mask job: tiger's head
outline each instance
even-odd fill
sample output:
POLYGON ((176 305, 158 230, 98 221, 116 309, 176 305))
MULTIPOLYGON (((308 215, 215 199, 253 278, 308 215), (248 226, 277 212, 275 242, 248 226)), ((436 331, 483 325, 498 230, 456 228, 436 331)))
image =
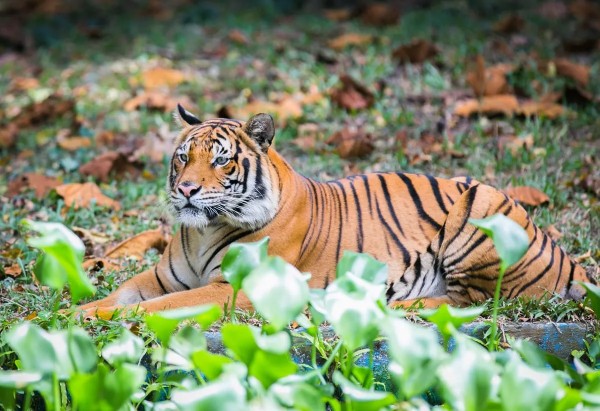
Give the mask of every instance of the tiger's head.
POLYGON ((227 223, 234 226, 249 228, 258 228, 270 221, 276 213, 278 204, 278 196, 272 188, 269 161, 267 154, 274 136, 274 125, 272 117, 267 114, 258 114, 245 123, 229 119, 214 119, 202 121, 179 105, 174 115, 183 128, 176 142, 176 148, 171 160, 167 186, 170 206, 179 220, 183 225, 203 228, 214 223, 227 223))

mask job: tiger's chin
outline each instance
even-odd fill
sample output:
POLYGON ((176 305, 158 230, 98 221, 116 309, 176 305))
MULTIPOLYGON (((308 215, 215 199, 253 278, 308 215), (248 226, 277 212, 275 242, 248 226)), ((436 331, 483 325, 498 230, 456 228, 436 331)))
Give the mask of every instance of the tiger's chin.
POLYGON ((182 225, 190 227, 200 228, 204 228, 208 226, 213 218, 205 213, 201 210, 197 209, 191 209, 185 208, 177 211, 177 218, 182 225))

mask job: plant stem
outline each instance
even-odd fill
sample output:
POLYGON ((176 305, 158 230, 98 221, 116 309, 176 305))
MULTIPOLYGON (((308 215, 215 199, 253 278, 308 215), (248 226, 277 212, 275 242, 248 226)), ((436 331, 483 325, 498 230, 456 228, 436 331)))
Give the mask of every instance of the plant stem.
POLYGON ((23 406, 23 410, 27 411, 31 409, 31 403, 32 389, 29 387, 27 387, 25 391, 25 396, 23 406))
POLYGON ((499 303, 500 294, 502 281, 506 270, 505 264, 501 264, 498 279, 497 281, 494 295, 492 321, 490 339, 488 343, 488 350, 491 351, 497 350, 497 344, 496 340, 497 330, 497 322, 499 303))
POLYGON ((230 321, 233 323, 237 322, 236 321, 235 311, 236 305, 237 295, 239 290, 235 289, 233 291, 233 295, 231 305, 229 315, 230 313, 230 321))
POLYGON ((353 368, 354 363, 353 358, 353 353, 349 350, 345 350, 346 352, 346 363, 344 371, 344 375, 348 378, 350 377, 352 368, 353 368))
POLYGON ((60 390, 58 377, 55 372, 54 374, 53 372, 53 392, 54 400, 53 409, 57 411, 60 410, 60 390))
POLYGON ((341 347, 342 346, 342 342, 340 339, 332 351, 329 357, 323 366, 320 371, 321 375, 324 375, 327 371, 341 347))

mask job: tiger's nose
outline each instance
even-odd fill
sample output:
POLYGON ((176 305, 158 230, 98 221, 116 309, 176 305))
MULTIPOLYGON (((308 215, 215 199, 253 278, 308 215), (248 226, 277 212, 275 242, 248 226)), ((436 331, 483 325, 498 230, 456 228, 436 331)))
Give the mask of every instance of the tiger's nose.
POLYGON ((182 195, 183 193, 184 197, 189 198, 195 194, 199 191, 201 187, 189 181, 187 181, 178 185, 178 190, 182 195))

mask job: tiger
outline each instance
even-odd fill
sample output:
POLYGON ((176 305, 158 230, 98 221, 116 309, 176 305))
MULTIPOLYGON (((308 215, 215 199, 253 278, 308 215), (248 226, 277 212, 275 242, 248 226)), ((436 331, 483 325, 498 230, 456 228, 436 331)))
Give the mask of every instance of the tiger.
MULTIPOLYGON (((269 236, 268 253, 282 258, 302 271, 312 273, 308 286, 325 289, 335 278, 336 265, 346 250, 368 254, 388 265, 388 276, 385 295, 388 305, 406 307, 418 303, 425 307, 436 307, 445 303, 456 306, 464 306, 492 298, 499 273, 500 261, 492 240, 468 221, 502 213, 524 228, 529 238, 528 248, 522 259, 506 271, 501 287, 502 297, 530 296, 538 298, 547 293, 556 293, 568 298, 581 299, 585 290, 577 283, 590 281, 584 269, 539 228, 520 204, 499 190, 468 177, 449 179, 399 172, 369 173, 321 183, 297 173, 272 145, 275 133, 274 121, 269 114, 257 114, 246 122, 221 118, 202 121, 179 104, 174 114, 181 127, 170 163, 167 185, 169 207, 180 224, 180 228, 168 244, 158 264, 126 281, 107 297, 79 307, 90 315, 109 316, 116 310, 140 308, 149 312, 212 303, 222 306, 231 300, 232 289, 221 273, 221 260, 233 242, 254 242, 269 236)), ((251 310, 251 301, 241 292, 236 307, 251 310)))

